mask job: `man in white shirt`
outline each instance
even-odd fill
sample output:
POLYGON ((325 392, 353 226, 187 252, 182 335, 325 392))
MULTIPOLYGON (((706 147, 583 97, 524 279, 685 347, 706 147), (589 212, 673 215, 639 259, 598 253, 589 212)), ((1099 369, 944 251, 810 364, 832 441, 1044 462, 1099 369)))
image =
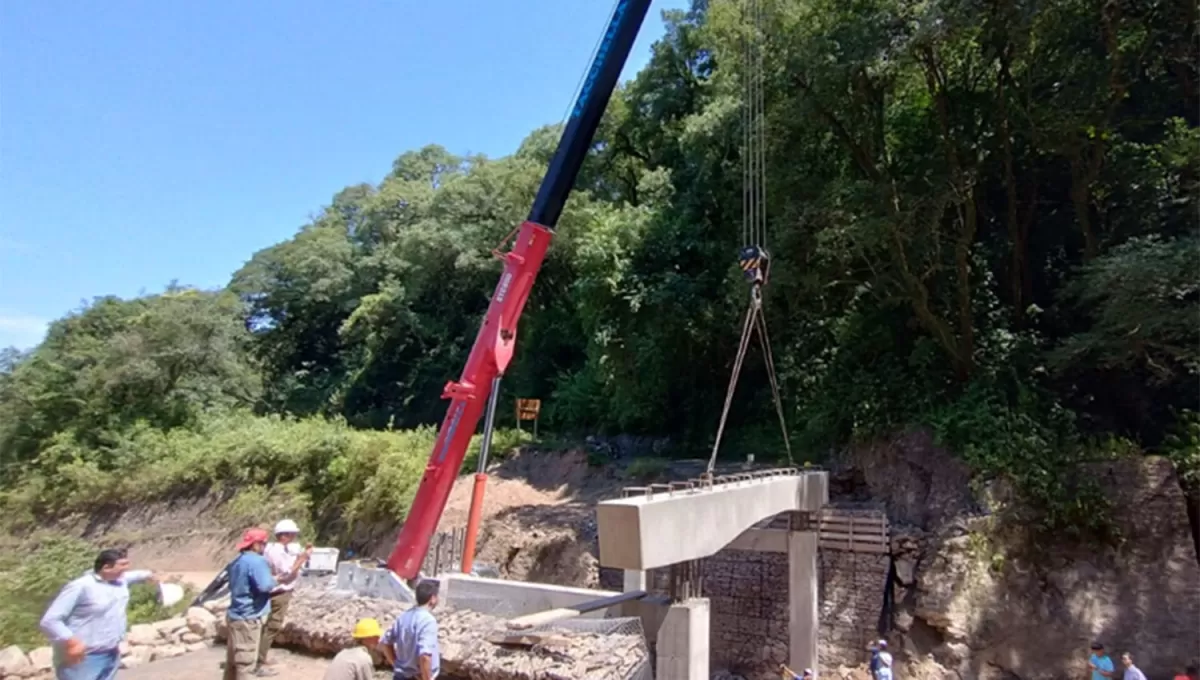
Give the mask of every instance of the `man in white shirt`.
POLYGON ((892 667, 893 663, 892 655, 887 650, 887 641, 882 639, 871 645, 868 649, 872 654, 870 669, 875 680, 893 680, 894 676, 892 667))
POLYGON ((279 585, 272 591, 270 601, 270 612, 260 639, 256 675, 268 675, 267 667, 274 664, 267 657, 274 640, 284 624, 288 608, 300 571, 312 553, 311 543, 302 552, 296 540, 300 532, 298 525, 292 519, 283 519, 276 524, 274 531, 276 542, 268 544, 263 553, 271 569, 272 575, 279 585))
POLYGON ((120 664, 119 647, 127 632, 127 609, 130 597, 129 585, 144 582, 157 583, 158 577, 151 571, 130 569, 130 562, 124 549, 102 550, 95 560, 92 570, 66 584, 47 609, 39 625, 53 645, 53 662, 57 680, 88 680, 115 678, 120 664))
POLYGON ((1132 656, 1130 652, 1125 652, 1121 658, 1122 663, 1125 669, 1123 676, 1123 680, 1146 680, 1146 676, 1134 663, 1132 656))

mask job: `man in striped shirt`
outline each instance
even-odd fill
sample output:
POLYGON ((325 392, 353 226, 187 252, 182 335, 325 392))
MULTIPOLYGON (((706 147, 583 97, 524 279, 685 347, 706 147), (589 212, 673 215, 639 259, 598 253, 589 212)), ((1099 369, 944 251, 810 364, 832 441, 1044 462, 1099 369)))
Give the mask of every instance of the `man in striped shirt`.
POLYGON ((130 598, 129 585, 142 582, 157 582, 157 577, 149 570, 132 570, 126 551, 122 549, 108 549, 100 552, 93 564, 93 570, 66 584, 48 608, 40 622, 41 629, 53 644, 56 680, 110 680, 115 677, 120 664, 119 646, 127 631, 127 608, 130 598))

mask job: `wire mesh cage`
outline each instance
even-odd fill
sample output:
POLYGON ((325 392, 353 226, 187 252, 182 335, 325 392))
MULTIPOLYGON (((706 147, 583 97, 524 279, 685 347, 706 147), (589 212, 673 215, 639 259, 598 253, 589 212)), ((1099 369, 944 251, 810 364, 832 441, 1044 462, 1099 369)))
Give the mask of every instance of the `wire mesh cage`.
POLYGON ((515 677, 543 677, 536 668, 548 673, 545 677, 560 677, 549 671, 550 661, 556 660, 576 669, 571 679, 588 680, 653 680, 653 668, 642 622, 639 617, 575 618, 553 622, 518 631, 508 630, 502 621, 528 612, 519 611, 507 600, 485 597, 457 597, 452 595, 447 602, 449 608, 469 611, 482 615, 477 625, 489 627, 485 635, 479 636, 463 650, 463 656, 476 658, 476 646, 491 646, 492 654, 485 654, 515 677), (500 651, 486 641, 487 636, 499 634, 520 637, 532 641, 513 650, 500 651), (580 671, 581 657, 604 660, 580 671))
POLYGON ((650 654, 641 617, 611 617, 607 618, 574 618, 533 627, 527 633, 546 635, 560 633, 566 636, 587 635, 599 640, 600 654, 612 660, 612 665, 595 673, 593 677, 614 680, 654 680, 650 654))

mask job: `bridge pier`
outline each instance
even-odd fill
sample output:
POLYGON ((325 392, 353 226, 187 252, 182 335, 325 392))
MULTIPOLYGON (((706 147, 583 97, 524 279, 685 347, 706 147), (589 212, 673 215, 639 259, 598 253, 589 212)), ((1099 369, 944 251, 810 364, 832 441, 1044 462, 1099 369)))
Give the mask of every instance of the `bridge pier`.
POLYGON ((655 679, 660 680, 709 680, 710 607, 708 598, 691 598, 671 605, 657 633, 656 650, 657 657, 655 679))
POLYGON ((818 535, 815 530, 797 531, 788 532, 787 539, 789 574, 789 665, 799 673, 805 668, 812 668, 815 675, 819 678, 818 657, 818 637, 819 617, 818 594, 818 535))

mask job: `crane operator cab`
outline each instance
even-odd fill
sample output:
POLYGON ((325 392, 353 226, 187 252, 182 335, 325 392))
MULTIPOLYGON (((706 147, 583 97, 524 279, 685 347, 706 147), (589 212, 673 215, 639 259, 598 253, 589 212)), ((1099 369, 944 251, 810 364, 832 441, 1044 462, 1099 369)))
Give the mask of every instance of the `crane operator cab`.
POLYGON ((739 264, 748 282, 756 286, 761 286, 766 283, 769 265, 769 255, 765 249, 755 245, 743 247, 739 254, 739 264))

